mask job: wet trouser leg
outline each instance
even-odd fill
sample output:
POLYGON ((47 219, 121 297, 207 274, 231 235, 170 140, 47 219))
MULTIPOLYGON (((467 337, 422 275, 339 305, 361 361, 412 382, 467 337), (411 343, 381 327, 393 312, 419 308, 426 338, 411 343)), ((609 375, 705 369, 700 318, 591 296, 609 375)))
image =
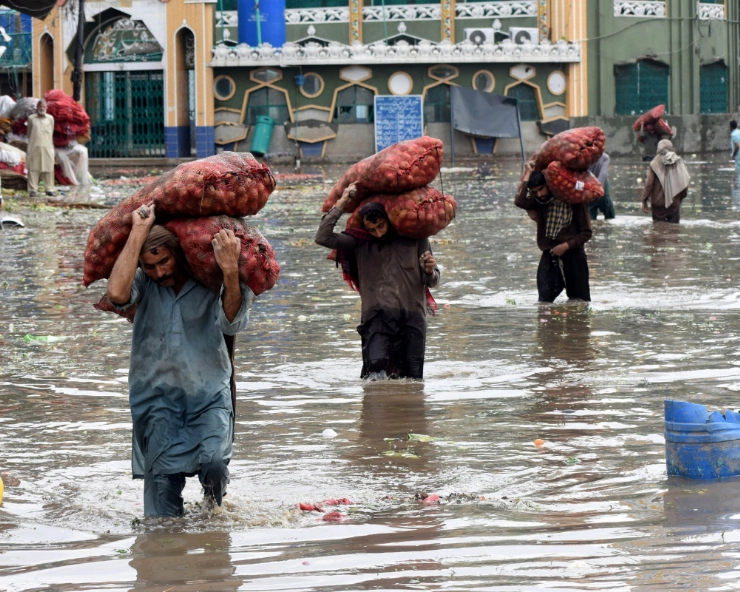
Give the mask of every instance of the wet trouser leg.
POLYGON ((363 339, 363 357, 365 361, 365 376, 371 373, 378 373, 385 370, 388 364, 389 352, 391 345, 391 341, 387 333, 379 331, 370 331, 363 339))
POLYGON ((199 469, 198 475, 201 485, 203 486, 205 495, 213 498, 219 506, 222 504, 222 499, 226 492, 226 486, 229 480, 229 472, 227 464, 222 458, 214 458, 211 462, 202 464, 199 469))
POLYGON ((551 255, 549 251, 544 251, 542 255, 537 272, 537 284, 539 299, 540 302, 553 302, 565 287, 565 283, 559 263, 559 258, 551 255))
POLYGON ((403 343, 403 376, 408 378, 419 379, 423 379, 423 373, 425 350, 425 331, 421 328, 410 325, 405 326, 405 333, 403 343))
POLYGON ((563 274, 565 278, 565 287, 567 296, 572 299, 580 299, 586 301, 590 301, 589 269, 588 268, 587 258, 583 247, 576 247, 565 252, 561 258, 563 265, 563 274))
POLYGON ((185 485, 185 478, 184 474, 166 475, 155 475, 150 472, 145 475, 144 482, 144 516, 183 516, 184 510, 182 492, 185 485))
POLYGON ((552 255, 548 252, 543 252, 537 271, 537 283, 540 302, 553 302, 565 288, 568 298, 590 301, 589 273, 586 255, 583 247, 576 247, 568 250, 559 258, 552 255))

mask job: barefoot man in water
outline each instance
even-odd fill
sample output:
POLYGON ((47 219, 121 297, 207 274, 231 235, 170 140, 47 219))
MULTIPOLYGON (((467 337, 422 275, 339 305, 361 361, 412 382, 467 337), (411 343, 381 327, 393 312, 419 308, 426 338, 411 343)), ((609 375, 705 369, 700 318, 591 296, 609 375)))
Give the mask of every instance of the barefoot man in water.
POLYGON ((221 294, 211 292, 192 278, 176 237, 163 227, 155 224, 154 206, 150 204, 133 211, 131 234, 111 273, 107 289, 108 300, 121 311, 137 305, 133 328, 129 380, 129 395, 133 426, 133 476, 144 479, 144 511, 146 516, 181 516, 184 511, 182 493, 186 477, 198 475, 208 502, 221 503, 229 478, 228 464, 232 454, 234 419, 231 388, 232 364, 226 341, 247 325, 249 308, 254 298, 252 291, 239 281, 240 242, 230 230, 221 230, 212 240, 216 260, 224 275, 221 294))

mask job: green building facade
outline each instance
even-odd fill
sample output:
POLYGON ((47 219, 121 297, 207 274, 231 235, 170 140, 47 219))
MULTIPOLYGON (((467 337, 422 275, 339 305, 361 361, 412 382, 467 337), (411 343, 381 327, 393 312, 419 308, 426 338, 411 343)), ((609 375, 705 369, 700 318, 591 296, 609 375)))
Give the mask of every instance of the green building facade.
MULTIPOLYGON (((215 5, 213 66, 216 143, 222 149, 248 150, 257 116, 269 115, 276 123, 270 151, 334 158, 362 157, 374 152, 373 96, 412 94, 423 95, 425 132, 450 144, 449 86, 456 85, 518 98, 526 149, 531 152, 554 130, 569 126, 597 124, 606 130, 612 154, 640 151, 630 125, 638 115, 660 103, 666 104, 669 123, 677 128, 676 143, 685 150, 725 149, 725 125, 738 103, 738 2, 683 0, 285 0, 285 43, 279 47, 239 44, 239 26, 249 15, 239 12, 235 0, 221 0, 215 5)), ((456 153, 518 152, 518 141, 481 138, 454 132, 456 153)))

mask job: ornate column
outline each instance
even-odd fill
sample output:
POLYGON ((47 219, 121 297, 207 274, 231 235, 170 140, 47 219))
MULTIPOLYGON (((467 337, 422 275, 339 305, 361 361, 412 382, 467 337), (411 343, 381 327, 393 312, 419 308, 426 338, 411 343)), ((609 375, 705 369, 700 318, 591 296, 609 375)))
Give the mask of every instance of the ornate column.
POLYGON ((537 0, 537 2, 539 37, 540 42, 550 39, 549 30, 549 0, 537 0))
POLYGON ((454 44, 455 42, 455 0, 441 0, 440 10, 441 24, 441 40, 444 41, 446 40, 454 44))
POLYGON ((570 117, 588 116, 588 91, 587 68, 588 53, 587 42, 588 35, 587 26, 587 0, 550 0, 550 21, 552 29, 552 40, 556 41, 562 38, 577 44, 580 49, 580 62, 569 64, 567 70, 566 114, 570 117))
POLYGON ((350 27, 349 34, 349 44, 351 45, 355 42, 362 43, 362 30, 363 8, 363 0, 349 0, 349 23, 350 27))

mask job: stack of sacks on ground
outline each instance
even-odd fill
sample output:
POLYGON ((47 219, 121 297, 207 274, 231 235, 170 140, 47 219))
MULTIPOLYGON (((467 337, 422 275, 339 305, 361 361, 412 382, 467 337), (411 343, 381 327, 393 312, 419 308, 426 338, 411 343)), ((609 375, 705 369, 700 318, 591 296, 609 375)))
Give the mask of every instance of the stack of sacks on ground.
MULTIPOLYGON (((658 105, 642 115, 637 119, 633 125, 633 130, 638 131, 642 128, 648 133, 659 136, 667 136, 671 137, 673 133, 668 123, 663 118, 665 111, 665 105, 658 105)), ((638 134, 638 141, 644 144, 644 137, 638 134)))
MULTIPOLYGON (((44 98, 47 102, 47 111, 54 119, 53 143, 55 147, 66 147, 73 141, 86 142, 90 137, 90 119, 83 106, 61 90, 55 89, 45 93, 44 98)), ((12 114, 14 121, 11 132, 27 141, 27 118, 36 111, 38 99, 27 98, 19 101, 13 109, 12 114)))
MULTIPOLYGON (((115 207, 98 222, 89 234, 85 257, 83 285, 87 286, 100 279, 108 278, 116 261, 125 245, 132 227, 132 213, 141 206, 153 202, 157 221, 177 236, 194 278, 210 290, 218 291, 222 285, 223 275, 215 259, 211 242, 215 234, 222 229, 232 230, 241 242, 241 254, 239 259, 240 279, 257 295, 273 287, 279 275, 279 268, 273 249, 257 229, 246 223, 241 217, 259 213, 275 187, 275 181, 267 165, 259 163, 250 153, 225 152, 218 155, 180 165, 138 191, 115 207)), ((104 299, 95 306, 101 310, 117 311, 104 299)))
POLYGON ((438 175, 443 155, 442 141, 427 136, 397 143, 351 166, 334 186, 322 207, 322 211, 327 212, 333 207, 347 187, 354 183, 356 188, 355 194, 348 206, 348 210, 354 212, 347 222, 347 228, 358 228, 363 225, 358 212, 365 203, 376 202, 383 204, 390 221, 398 233, 409 238, 426 238, 440 232, 454 219, 456 207, 454 198, 428 186, 438 175))
POLYGON ((604 152, 605 136, 599 127, 583 127, 564 131, 554 136, 543 144, 533 157, 535 170, 543 171, 549 188, 555 197, 572 204, 588 203, 604 195, 604 190, 600 182, 587 169, 598 161, 604 152))

